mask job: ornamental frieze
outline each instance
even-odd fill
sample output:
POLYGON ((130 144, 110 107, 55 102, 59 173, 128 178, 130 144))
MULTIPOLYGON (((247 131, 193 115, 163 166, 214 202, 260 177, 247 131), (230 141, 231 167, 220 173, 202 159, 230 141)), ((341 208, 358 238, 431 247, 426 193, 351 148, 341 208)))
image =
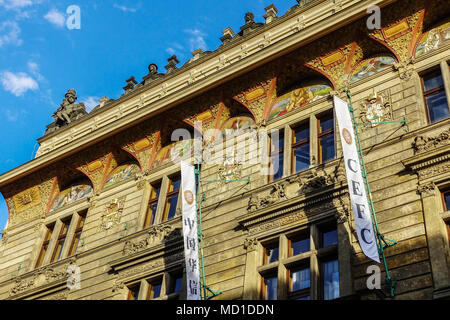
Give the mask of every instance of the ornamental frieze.
POLYGON ((126 279, 132 278, 133 276, 144 273, 153 272, 158 272, 161 267, 166 267, 170 264, 175 263, 184 263, 184 252, 180 252, 165 257, 159 258, 149 262, 135 266, 123 271, 120 271, 116 278, 112 287, 112 291, 116 292, 126 287, 125 286, 126 279))
POLYGON ((279 202, 293 198, 302 194, 310 193, 319 191, 324 188, 345 181, 345 175, 342 167, 337 165, 332 173, 328 173, 322 168, 314 168, 305 173, 293 176, 284 181, 279 182, 272 185, 269 194, 264 196, 255 196, 253 193, 250 197, 247 210, 250 213, 263 209, 279 202))
POLYGON ((177 229, 170 225, 157 225, 152 227, 151 227, 144 239, 133 241, 126 241, 124 247, 123 251, 123 255, 129 255, 146 249, 159 244, 177 239, 181 239, 181 231, 177 227, 177 229))
POLYGON ((438 148, 439 147, 445 146, 450 144, 450 128, 448 128, 448 129, 438 135, 434 137, 428 137, 420 136, 416 137, 413 143, 413 147, 416 152, 416 153, 420 153, 434 149, 438 148))
POLYGON ((29 290, 39 288, 57 281, 61 281, 62 284, 69 276, 67 269, 70 263, 63 266, 60 271, 53 268, 45 267, 36 271, 28 278, 18 277, 15 279, 14 286, 10 289, 9 296, 11 297, 25 292, 29 290))
POLYGON ((434 166, 429 167, 418 172, 420 180, 421 179, 426 179, 435 176, 443 174, 448 173, 450 172, 450 161, 448 161, 441 164, 434 166))

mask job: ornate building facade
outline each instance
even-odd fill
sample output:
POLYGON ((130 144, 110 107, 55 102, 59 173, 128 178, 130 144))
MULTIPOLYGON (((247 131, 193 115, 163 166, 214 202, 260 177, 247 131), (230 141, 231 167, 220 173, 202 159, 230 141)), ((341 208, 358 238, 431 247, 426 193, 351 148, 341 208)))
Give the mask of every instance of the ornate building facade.
POLYGON ((0 189, 8 205, 9 219, 0 242, 0 299, 184 299, 186 289, 181 213, 179 158, 190 162, 194 140, 172 141, 172 133, 179 128, 203 137, 203 148, 213 161, 201 164, 202 237, 205 278, 213 299, 392 299, 382 279, 382 289, 367 290, 368 268, 374 264, 362 254, 355 232, 332 99, 335 94, 346 100, 349 89, 355 113, 380 231, 398 244, 384 250, 389 271, 396 283, 394 299, 437 299, 450 297, 450 259, 449 255, 450 197, 450 3, 444 0, 319 0, 299 2, 281 16, 274 5, 266 7, 265 22, 255 22, 254 15, 248 12, 238 34, 230 28, 223 30, 222 45, 212 52, 195 51, 192 58, 181 67, 175 56, 169 58, 165 73, 159 73, 156 64, 149 65, 149 73, 139 82, 133 77, 127 80, 123 95, 117 100, 102 98, 96 108, 88 114, 82 104, 76 104, 76 90, 69 90, 42 139, 35 159, 0 176, 0 189), (381 28, 368 28, 368 6, 381 6, 381 28), (225 149, 220 142, 224 135, 227 142, 225 149), (224 134, 232 129, 234 137, 224 134))

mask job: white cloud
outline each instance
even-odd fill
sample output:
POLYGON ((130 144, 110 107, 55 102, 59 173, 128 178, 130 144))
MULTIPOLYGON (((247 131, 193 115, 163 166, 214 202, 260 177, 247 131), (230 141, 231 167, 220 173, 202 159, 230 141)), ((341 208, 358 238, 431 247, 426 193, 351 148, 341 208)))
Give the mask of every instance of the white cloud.
POLYGON ((184 30, 184 32, 192 36, 188 39, 188 40, 191 52, 197 49, 207 50, 206 49, 207 47, 205 39, 204 39, 206 35, 205 33, 198 29, 186 29, 188 30, 184 30))
POLYGON ((37 82, 27 74, 22 72, 16 74, 8 71, 1 73, 0 80, 4 89, 9 92, 17 96, 22 96, 26 91, 31 90, 36 90, 40 87, 37 82))
POLYGON ((51 9, 44 17, 45 19, 56 26, 61 28, 64 27, 66 19, 64 14, 56 9, 51 9))
POLYGON ((136 8, 132 8, 116 4, 113 4, 113 7, 118 9, 124 12, 133 12, 133 13, 137 11, 137 9, 136 8))
POLYGON ((29 61, 27 64, 29 72, 35 77, 36 77, 38 81, 42 81, 46 79, 40 74, 39 69, 39 65, 36 63, 32 61, 29 61))
POLYGON ((89 112, 93 110, 98 104, 99 106, 99 100, 98 102, 99 97, 93 96, 87 98, 82 101, 85 105, 86 107, 86 111, 89 112))
POLYGON ((13 21, 4 21, 0 26, 0 47, 7 44, 12 44, 18 46, 22 44, 22 41, 19 36, 20 36, 21 30, 17 22, 13 21))
POLYGON ((169 47, 165 50, 168 54, 173 55, 174 55, 176 51, 171 47, 169 47))
POLYGON ((0 6, 4 6, 3 7, 8 10, 13 9, 20 9, 33 5, 33 1, 29 0, 0 0, 0 6))

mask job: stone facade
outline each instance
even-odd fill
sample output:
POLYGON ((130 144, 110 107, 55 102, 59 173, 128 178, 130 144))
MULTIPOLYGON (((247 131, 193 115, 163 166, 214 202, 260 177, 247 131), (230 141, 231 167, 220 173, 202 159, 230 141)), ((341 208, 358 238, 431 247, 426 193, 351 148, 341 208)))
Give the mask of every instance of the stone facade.
POLYGON ((89 114, 53 129, 40 139, 40 150, 33 161, 0 176, 0 189, 8 205, 9 221, 0 243, 0 299, 67 299, 71 300, 128 299, 138 285, 136 297, 143 300, 156 281, 161 284, 160 299, 184 299, 186 290, 185 280, 178 293, 174 291, 175 282, 185 273, 180 200, 169 220, 165 200, 181 167, 176 163, 191 150, 194 142, 171 143, 171 133, 178 128, 203 134, 205 150, 215 162, 201 165, 201 181, 223 181, 202 183, 202 224, 206 285, 222 293, 212 299, 260 299, 264 297, 264 276, 275 273, 278 299, 292 298, 289 287, 289 270, 307 261, 310 272, 309 298, 323 299, 323 262, 333 255, 338 261, 340 299, 391 299, 384 281, 382 289, 371 291, 366 288, 367 269, 372 263, 362 253, 357 241, 346 181, 339 136, 334 134, 334 158, 323 161, 318 123, 324 116, 333 114, 332 94, 345 98, 349 89, 357 121, 366 123, 358 127, 380 232, 399 243, 385 250, 390 275, 396 282, 394 299, 438 299, 450 296, 450 260, 447 227, 450 216, 442 200, 450 184, 450 117, 434 121, 429 118, 421 79, 431 70, 438 70, 442 76, 447 105, 450 97, 449 1, 404 0, 400 1, 301 1, 281 17, 274 5, 266 8, 265 23, 256 23, 253 14, 247 12, 241 32, 236 34, 229 28, 224 31, 223 44, 214 52, 194 51, 194 58, 178 69, 178 58, 170 57, 166 75, 158 73, 156 65, 149 65, 149 73, 140 84, 131 76, 119 100, 106 99, 89 114), (270 130, 281 130, 284 136, 282 177, 274 181, 263 173, 267 166, 259 155, 270 155, 258 141, 269 140, 270 130), (309 128, 309 168, 296 173, 292 165, 293 130, 300 124, 309 128), (384 12, 382 30, 367 30, 365 9, 371 4, 378 4, 384 12), (311 243, 309 251, 293 257, 288 245, 295 235, 308 233, 311 243), (322 228, 335 226, 338 242, 330 247, 321 247, 322 228), (268 245, 279 245, 278 262, 262 263, 268 245), (237 136, 227 139, 225 149, 218 141, 225 129, 238 129, 237 136), (73 288, 74 271, 80 275, 79 287, 73 288), (150 223, 147 214, 154 204, 154 215, 150 223), (177 156, 177 162, 170 161, 171 152, 177 156), (154 194, 160 187, 159 200, 154 194))

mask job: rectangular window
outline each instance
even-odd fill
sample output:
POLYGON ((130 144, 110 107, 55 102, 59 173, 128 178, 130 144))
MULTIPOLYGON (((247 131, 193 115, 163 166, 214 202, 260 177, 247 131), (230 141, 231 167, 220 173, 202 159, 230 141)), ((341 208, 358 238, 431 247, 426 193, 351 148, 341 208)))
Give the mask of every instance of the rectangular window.
POLYGON ((310 165, 310 135, 309 124, 302 124, 292 130, 292 173, 296 173, 308 169, 310 165))
POLYGON ((320 299, 331 300, 339 297, 339 274, 338 251, 338 237, 336 220, 324 220, 320 223, 304 226, 296 231, 289 231, 285 234, 281 234, 275 239, 267 239, 262 241, 261 252, 263 258, 256 270, 259 276, 261 289, 259 293, 261 299, 287 298, 291 300, 315 300, 320 299), (314 283, 318 290, 310 290, 314 283))
POLYGON ((54 226, 54 224, 50 226, 47 226, 46 237, 45 235, 44 241, 41 248, 36 265, 36 268, 42 267, 44 259, 47 252, 50 241, 52 234, 54 226))
POLYGON ((144 224, 144 228, 146 228, 154 224, 154 219, 155 219, 158 202, 158 200, 161 190, 161 183, 157 183, 159 184, 151 185, 151 191, 150 198, 148 204, 146 216, 144 224))
POLYGON ((309 233, 305 232, 305 233, 297 235, 294 236, 289 239, 289 256, 293 256, 301 254, 310 251, 310 240, 309 233))
POLYGON ((270 182, 272 182, 281 179, 283 176, 283 171, 284 165, 283 167, 284 153, 284 136, 280 133, 278 138, 274 136, 270 138, 270 182))
POLYGON ((278 261, 279 256, 279 252, 278 243, 271 243, 264 246, 263 260, 263 264, 267 264, 278 261))
POLYGON ((441 193, 442 195, 442 199, 444 208, 444 212, 446 211, 450 211, 450 189, 446 190, 445 190, 441 193))
POLYGON ((290 298, 296 300, 300 299, 305 300, 310 300, 310 288, 311 284, 310 275, 310 267, 298 267, 289 271, 289 294, 290 298))
POLYGON ((331 260, 322 263, 321 268, 322 280, 322 284, 323 300, 330 300, 335 299, 339 297, 339 267, 338 260, 331 260))
POLYGON ((82 212, 84 213, 79 214, 79 218, 72 242, 69 254, 69 256, 71 256, 75 254, 79 245, 83 228, 87 212, 82 212))
POLYGON ((169 179, 168 191, 167 192, 165 208, 163 221, 166 221, 171 219, 175 217, 178 200, 179 192, 181 183, 181 179, 179 175, 169 179))
POLYGON ((183 276, 181 272, 180 273, 170 274, 170 282, 169 287, 167 293, 168 294, 180 293, 182 288, 183 280, 183 276))
POLYGON ((333 245, 337 245, 338 241, 337 231, 337 227, 332 225, 328 226, 325 226, 320 228, 320 237, 321 235, 320 243, 320 247, 323 248, 328 247, 333 245))
POLYGON ((328 113, 318 118, 318 144, 319 150, 318 154, 319 158, 319 163, 324 163, 330 160, 334 159, 335 155, 334 120, 333 113, 328 113))
POLYGON ((140 287, 140 283, 139 283, 132 286, 128 287, 129 292, 128 296, 128 300, 138 300, 139 296, 140 287))
POLYGON ((161 278, 160 280, 156 280, 151 282, 149 282, 148 291, 148 295, 147 300, 153 300, 158 298, 161 296, 162 280, 161 278))
POLYGON ((262 278, 262 299, 265 300, 277 300, 277 289, 278 283, 277 276, 272 274, 262 278))
POLYGON ((421 79, 428 119, 429 123, 434 123, 449 117, 449 109, 445 91, 444 83, 441 71, 437 69, 422 76, 421 79))
POLYGON ((71 216, 63 221, 62 220, 62 224, 55 248, 52 257, 51 262, 59 261, 63 250, 67 235, 70 226, 71 216))

